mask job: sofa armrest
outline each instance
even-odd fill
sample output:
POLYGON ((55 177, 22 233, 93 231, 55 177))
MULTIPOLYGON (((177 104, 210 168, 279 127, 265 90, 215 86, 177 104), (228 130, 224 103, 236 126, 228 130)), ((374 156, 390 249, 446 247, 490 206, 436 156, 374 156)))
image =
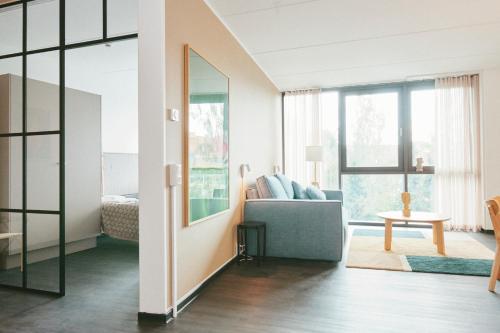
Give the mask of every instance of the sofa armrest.
POLYGON ((328 200, 337 200, 343 203, 343 192, 340 190, 323 190, 324 194, 325 193, 327 201, 328 200))

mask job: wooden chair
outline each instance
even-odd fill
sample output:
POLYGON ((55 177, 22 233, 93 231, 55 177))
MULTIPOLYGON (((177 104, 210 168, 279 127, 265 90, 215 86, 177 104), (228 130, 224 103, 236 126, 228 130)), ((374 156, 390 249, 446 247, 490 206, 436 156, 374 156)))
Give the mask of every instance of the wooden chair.
POLYGON ((496 281, 500 279, 500 195, 492 199, 487 201, 486 203, 491 219, 494 229, 495 236, 497 245, 496 250, 495 259, 492 268, 488 291, 495 292, 496 281))

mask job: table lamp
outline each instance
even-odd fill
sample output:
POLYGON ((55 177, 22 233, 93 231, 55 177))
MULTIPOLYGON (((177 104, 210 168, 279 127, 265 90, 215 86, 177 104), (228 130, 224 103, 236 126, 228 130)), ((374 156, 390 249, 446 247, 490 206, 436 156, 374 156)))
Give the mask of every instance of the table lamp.
POLYGON ((307 146, 305 147, 306 151, 306 161, 310 162, 314 162, 314 179, 312 183, 313 186, 320 187, 317 173, 318 171, 317 166, 318 162, 322 162, 323 160, 323 147, 321 146, 307 146))

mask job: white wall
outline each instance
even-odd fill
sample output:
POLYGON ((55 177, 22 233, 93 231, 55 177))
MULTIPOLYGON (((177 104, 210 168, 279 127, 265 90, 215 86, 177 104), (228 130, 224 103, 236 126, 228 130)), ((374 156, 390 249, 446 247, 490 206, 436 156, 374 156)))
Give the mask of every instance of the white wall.
POLYGON ((103 153, 102 159, 103 161, 103 195, 115 195, 134 194, 138 193, 138 154, 122 153, 103 153))
POLYGON ((165 27, 165 0, 160 0, 139 1, 139 152, 139 193, 140 197, 139 224, 140 297, 139 302, 140 312, 159 314, 167 314, 167 286, 169 282, 167 274, 167 266, 170 260, 167 256, 167 249, 169 245, 167 235, 165 172, 165 27))
MULTIPOLYGON (((483 158, 483 171, 484 193, 484 200, 496 196, 500 195, 500 148, 499 144, 500 140, 500 68, 490 69, 481 71, 481 89, 482 93, 481 97, 482 113, 482 136, 483 148, 482 152, 483 158)), ((491 221, 485 208, 485 225, 486 229, 492 229, 491 221)))

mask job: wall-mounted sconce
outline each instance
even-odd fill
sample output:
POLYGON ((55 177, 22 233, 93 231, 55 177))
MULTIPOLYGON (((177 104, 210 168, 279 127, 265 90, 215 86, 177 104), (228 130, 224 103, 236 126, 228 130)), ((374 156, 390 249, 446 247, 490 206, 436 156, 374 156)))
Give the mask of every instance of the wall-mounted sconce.
POLYGON ((248 164, 242 164, 240 167, 240 174, 243 179, 245 177, 247 173, 251 171, 250 165, 248 164))

